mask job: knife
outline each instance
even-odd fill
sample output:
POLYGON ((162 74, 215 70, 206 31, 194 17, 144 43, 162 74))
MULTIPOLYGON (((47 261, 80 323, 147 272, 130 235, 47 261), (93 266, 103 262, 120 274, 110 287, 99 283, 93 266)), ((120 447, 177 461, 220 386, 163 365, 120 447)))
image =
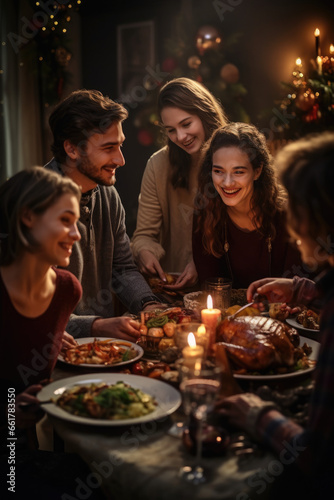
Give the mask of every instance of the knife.
POLYGON ((266 296, 255 293, 253 297, 253 301, 243 306, 237 311, 231 315, 228 316, 227 319, 232 319, 236 316, 241 312, 247 308, 252 306, 257 303, 263 303, 266 305, 268 304, 268 300, 266 296))

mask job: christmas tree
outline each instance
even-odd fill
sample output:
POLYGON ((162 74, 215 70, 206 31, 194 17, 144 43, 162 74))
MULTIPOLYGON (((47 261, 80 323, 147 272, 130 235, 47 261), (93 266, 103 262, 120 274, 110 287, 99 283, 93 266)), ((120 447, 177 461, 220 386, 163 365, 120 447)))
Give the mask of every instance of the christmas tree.
POLYGON ((322 56, 320 52, 319 39, 320 32, 317 28, 315 31, 316 45, 316 57, 310 61, 308 67, 304 69, 302 61, 298 57, 290 82, 282 82, 285 92, 285 94, 281 100, 276 103, 280 110, 282 118, 280 126, 276 137, 287 140, 292 140, 310 133, 334 129, 334 45, 330 45, 329 54, 322 56))
MULTIPOLYGON (((185 16, 181 15, 174 20, 172 36, 165 40, 164 47, 164 55, 160 69, 168 75, 164 81, 179 77, 187 77, 204 84, 221 103, 231 121, 238 121, 249 122, 249 117, 243 105, 243 98, 248 91, 240 81, 240 73, 238 68, 233 62, 229 52, 238 41, 240 35, 236 34, 225 39, 216 27, 211 25, 205 25, 193 28, 196 23, 188 22, 185 16)), ((138 141, 143 145, 149 146, 154 143, 161 145, 161 138, 158 126, 158 117, 156 113, 156 96, 151 93, 148 99, 137 112, 134 124, 139 128, 138 141)))

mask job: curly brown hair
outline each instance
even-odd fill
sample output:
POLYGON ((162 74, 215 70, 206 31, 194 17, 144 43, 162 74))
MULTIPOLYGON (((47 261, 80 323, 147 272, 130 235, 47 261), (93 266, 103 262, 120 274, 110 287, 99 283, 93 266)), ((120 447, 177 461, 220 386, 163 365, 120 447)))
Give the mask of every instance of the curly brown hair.
POLYGON ((208 144, 199 175, 199 182, 198 191, 195 201, 196 230, 203 233, 203 245, 206 251, 216 257, 220 257, 224 254, 225 226, 227 214, 227 208, 215 188, 212 179, 212 158, 214 153, 222 147, 237 147, 247 155, 254 170, 262 167, 261 174, 254 184, 254 189, 251 201, 251 207, 252 219, 259 233, 264 237, 274 239, 276 235, 276 230, 273 222, 276 212, 283 211, 286 198, 284 191, 279 185, 272 163, 272 159, 267 145, 265 136, 254 126, 250 124, 236 122, 227 125, 216 130, 208 144))
MULTIPOLYGON (((161 111, 167 107, 175 107, 181 109, 199 117, 202 123, 204 129, 206 142, 210 138, 214 130, 228 122, 226 115, 219 102, 210 92, 205 86, 189 78, 181 77, 169 81, 160 89, 158 97, 158 112, 161 118, 161 111)), ((172 174, 171 181, 174 188, 178 187, 189 188, 189 173, 191 161, 191 156, 186 152, 167 138, 169 160, 172 167, 172 174)))

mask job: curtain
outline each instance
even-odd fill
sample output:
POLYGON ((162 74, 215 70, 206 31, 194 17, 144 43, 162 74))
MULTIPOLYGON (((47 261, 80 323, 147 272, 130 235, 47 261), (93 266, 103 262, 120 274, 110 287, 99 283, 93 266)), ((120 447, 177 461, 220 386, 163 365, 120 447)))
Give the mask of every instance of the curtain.
POLYGON ((0 21, 1 43, 0 83, 1 120, 0 129, 1 139, 0 166, 0 181, 2 182, 15 173, 29 166, 39 165, 43 163, 41 110, 39 94, 37 57, 34 57, 34 44, 33 37, 26 37, 26 21, 31 15, 30 3, 25 0, 13 0, 15 1, 0 2, 0 21))

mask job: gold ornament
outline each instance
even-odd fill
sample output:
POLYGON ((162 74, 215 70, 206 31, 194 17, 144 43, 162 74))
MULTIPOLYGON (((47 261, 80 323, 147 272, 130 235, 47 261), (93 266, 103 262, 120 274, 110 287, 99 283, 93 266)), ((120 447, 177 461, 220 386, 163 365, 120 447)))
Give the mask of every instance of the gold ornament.
POLYGON ((296 107, 303 111, 307 111, 311 109, 313 106, 315 102, 315 96, 313 92, 310 88, 303 88, 297 93, 295 104, 296 102, 296 107))
POLYGON ((195 55, 188 58, 188 64, 189 68, 196 69, 200 66, 201 62, 201 59, 197 56, 195 55))
POLYGON ((66 67, 68 64, 72 56, 71 55, 64 47, 60 46, 61 47, 57 47, 55 51, 55 58, 59 65, 63 67, 66 67))
POLYGON ((204 54, 206 50, 211 49, 218 47, 222 40, 220 35, 218 31, 215 27, 208 25, 200 27, 196 35, 196 47, 200 55, 204 54))
POLYGON ((234 64, 228 63, 221 68, 220 72, 220 76, 223 81, 230 84, 237 83, 239 80, 239 70, 234 64))

